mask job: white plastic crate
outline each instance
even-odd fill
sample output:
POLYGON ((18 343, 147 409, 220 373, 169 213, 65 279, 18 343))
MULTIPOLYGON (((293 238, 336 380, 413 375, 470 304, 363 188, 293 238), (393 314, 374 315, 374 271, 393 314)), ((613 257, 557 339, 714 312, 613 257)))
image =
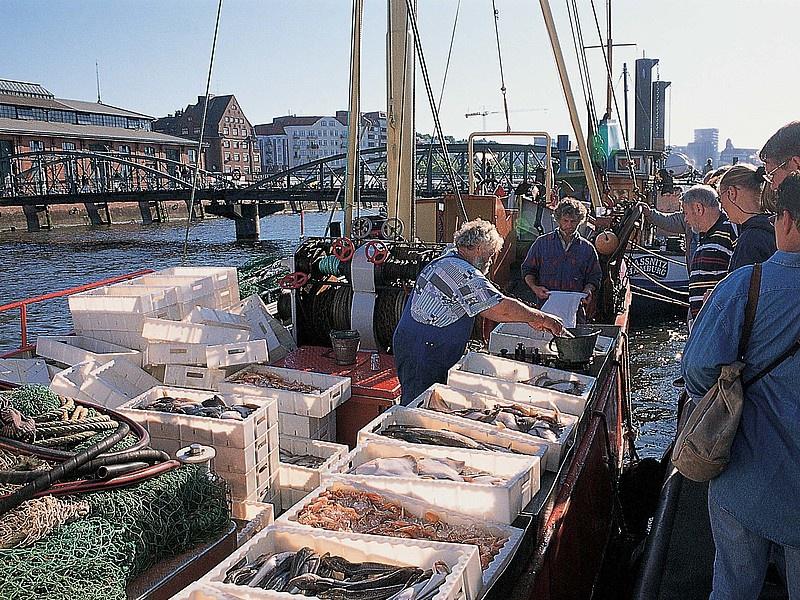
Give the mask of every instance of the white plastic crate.
POLYGON ((304 491, 305 496, 290 495, 294 500, 292 505, 284 506, 284 512, 276 522, 313 530, 320 530, 309 525, 298 523, 297 517, 304 507, 316 500, 325 490, 357 491, 380 495, 383 499, 402 508, 402 514, 415 516, 431 523, 441 522, 452 525, 469 527, 474 530, 483 531, 507 540, 483 573, 484 590, 499 576, 504 566, 509 563, 522 540, 524 530, 495 522, 490 507, 486 507, 485 514, 480 519, 448 511, 443 511, 437 506, 423 501, 378 490, 367 485, 356 483, 333 482, 327 485, 321 486, 309 493, 304 491))
POLYGON ((346 445, 317 440, 300 438, 287 435, 280 435, 279 444, 280 449, 287 451, 293 454, 314 456, 325 460, 317 467, 313 468, 280 462, 280 482, 281 488, 294 488, 298 490, 310 491, 320 486, 320 473, 342 458, 349 450, 346 445))
POLYGON ((236 267, 172 267, 156 272, 154 275, 199 278, 208 277, 212 279, 214 285, 214 289, 218 290, 223 289, 235 290, 238 296, 238 277, 236 267))
POLYGON ((196 582, 189 585, 168 599, 171 600, 246 600, 245 597, 239 594, 234 590, 224 591, 205 583, 196 582))
MULTIPOLYGON (((220 384, 220 391, 277 398, 280 412, 320 418, 329 414, 338 406, 351 397, 351 382, 350 378, 262 365, 252 365, 239 371, 220 384), (315 387, 321 391, 308 393, 283 390, 275 388, 256 386, 231 380, 244 373, 267 373, 276 375, 287 381, 304 383, 315 387)), ((291 435, 307 436, 292 433, 291 435)))
MULTIPOLYGON (((542 460, 542 465, 557 472, 559 457, 557 453, 551 461, 550 447, 544 440, 506 429, 502 430, 496 427, 475 421, 431 411, 400 406, 393 406, 362 428, 358 434, 358 443, 365 443, 370 440, 379 440, 388 443, 404 444, 409 442, 381 435, 380 431, 393 424, 416 426, 439 431, 448 431, 464 435, 476 441, 512 449, 515 453, 539 456, 542 460)), ((478 452, 495 452, 492 450, 471 450, 478 452)))
POLYGON ((49 388, 54 393, 63 397, 86 401, 92 401, 92 399, 81 391, 81 386, 92 367, 95 363, 92 361, 86 361, 60 371, 53 375, 49 388))
POLYGON ((258 600, 264 599, 283 600, 303 597, 223 583, 226 572, 244 557, 250 563, 263 554, 294 551, 307 546, 319 554, 329 553, 352 562, 377 562, 430 569, 440 560, 452 570, 432 600, 476 600, 481 592, 481 572, 477 549, 472 546, 334 532, 319 530, 315 531, 276 523, 260 533, 203 577, 199 583, 207 583, 215 588, 235 594, 242 594, 243 598, 258 600))
POLYGON ((99 329, 96 325, 81 327, 76 325, 74 328, 76 334, 82 336, 91 338, 111 343, 120 346, 141 351, 145 350, 147 346, 147 342, 142 337, 140 332, 128 331, 112 331, 103 329, 99 329))
POLYGON ((554 406, 563 412, 577 416, 581 415, 595 383, 595 378, 547 367, 540 366, 471 351, 449 370, 447 384, 456 388, 478 392, 512 401, 550 408, 554 406), (543 374, 550 378, 580 382, 585 387, 580 396, 539 387, 528 382, 543 374))
POLYGON ((143 363, 146 365, 175 365, 206 366, 206 344, 192 344, 177 342, 147 342, 143 354, 143 363))
POLYGON ((43 359, 36 359, 6 358, 8 359, 0 359, 0 381, 21 385, 30 384, 38 384, 49 385, 51 381, 47 365, 43 359))
POLYGON ((477 452, 461 449, 396 443, 388 444, 378 440, 360 444, 320 476, 323 485, 332 480, 350 482, 355 481, 386 491, 419 499, 434 504, 442 509, 479 517, 490 507, 495 521, 510 524, 539 489, 541 461, 539 456, 477 452), (464 462, 466 466, 506 479, 504 485, 497 485, 429 479, 386 476, 360 475, 349 472, 364 463, 377 458, 405 456, 447 458, 464 462))
POLYGON ((308 490, 297 488, 286 487, 282 485, 280 487, 280 494, 281 510, 285 511, 289 510, 304 499, 312 492, 308 490))
POLYGON ((229 483, 232 498, 238 500, 255 500, 272 503, 272 499, 276 497, 280 503, 279 495, 278 450, 272 452, 266 461, 243 474, 234 472, 217 472, 222 477, 229 483))
MULTIPOLYGON (((547 445, 548 449, 545 468, 551 471, 557 471, 564 454, 574 441, 575 435, 575 426, 579 417, 565 413, 559 413, 559 418, 564 427, 563 431, 556 442, 550 441, 520 432, 515 432, 507 428, 501 429, 496 426, 467 419, 445 413, 434 412, 430 408, 430 399, 433 394, 437 394, 442 400, 455 409, 473 408, 479 410, 493 409, 497 405, 508 405, 509 401, 475 392, 471 392, 436 383, 409 404, 407 408, 414 408, 425 409, 433 414, 447 416, 452 419, 462 420, 477 424, 481 429, 486 428, 490 431, 519 436, 547 445)), ((536 407, 549 416, 555 416, 556 412, 542 407, 536 407)))
POLYGON ((213 280, 209 277, 173 276, 153 273, 113 285, 113 287, 123 288, 145 286, 168 289, 173 291, 177 299, 177 303, 190 304, 196 299, 213 294, 215 288, 213 280))
POLYGON ((268 526, 273 524, 276 512, 280 512, 280 506, 274 506, 273 504, 247 500, 241 501, 237 500, 231 502, 231 514, 232 518, 242 521, 247 521, 246 525, 237 531, 237 547, 239 547, 251 539, 258 533, 268 526))
POLYGON ((132 286, 110 285, 74 294, 68 297, 68 305, 71 312, 79 311, 86 312, 117 312, 145 314, 175 306, 178 302, 177 294, 172 288, 157 286, 132 286))
POLYGON ((213 469, 220 474, 231 473, 246 474, 255 468, 269 462, 272 471, 277 471, 279 467, 277 454, 275 452, 278 448, 278 430, 277 425, 273 425, 270 429, 245 449, 219 445, 215 446, 216 455, 213 461, 213 469))
POLYGON ((279 410, 278 417, 280 435, 288 435, 303 438, 333 442, 336 442, 336 413, 332 412, 325 416, 319 418, 280 412, 279 410))
POLYGON ((152 437, 163 439, 178 440, 186 447, 191 443, 199 443, 219 447, 247 448, 267 433, 277 421, 277 408, 275 403, 262 398, 253 398, 227 394, 218 394, 228 404, 245 404, 259 406, 247 418, 241 421, 161 412, 135 408, 143 403, 163 397, 184 398, 201 402, 213 396, 214 392, 193 389, 177 388, 159 385, 117 408, 120 412, 145 426, 152 437))
POLYGON ((200 306, 195 306, 183 320, 190 323, 224 326, 240 329, 250 329, 250 325, 244 316, 231 312, 200 306))
POLYGON ((99 364, 115 358, 122 358, 137 366, 142 366, 142 357, 141 352, 100 340, 83 336, 38 336, 36 344, 36 351, 37 355, 53 360, 65 365, 71 366, 89 360, 93 360, 99 364))
POLYGON ((115 408, 155 386, 160 385, 160 382, 138 367, 123 359, 113 359, 102 363, 91 361, 85 361, 59 373, 51 384, 51 389, 58 394, 90 401, 111 408, 115 408))
POLYGON ((206 347, 206 364, 212 368, 216 368, 265 362, 269 361, 269 357, 266 340, 257 340, 218 345, 210 345, 206 347))
MULTIPOLYGON (((499 323, 490 334, 488 350, 491 354, 499 355, 502 349, 507 350, 512 357, 517 344, 521 343, 527 348, 536 348, 541 353, 548 355, 556 355, 555 351, 550 349, 549 345, 552 338, 552 334, 535 330, 526 323, 499 323)), ((613 338, 602 336, 598 336, 594 352, 596 356, 607 354, 613 343, 613 338)))
POLYGON ((163 381, 165 385, 183 388, 187 388, 207 390, 217 390, 218 383, 226 377, 226 371, 223 369, 207 368, 186 365, 166 364, 164 370, 164 377, 163 381))
POLYGON ((154 318, 145 318, 143 322, 142 336, 149 341, 174 342, 211 345, 224 344, 248 341, 249 337, 248 331, 226 327, 190 323, 154 318))
POLYGON ((266 339, 272 360, 278 360, 282 358, 290 351, 296 348, 296 344, 291 334, 283 325, 270 315, 266 306, 258 295, 252 295, 230 308, 231 312, 240 315, 245 318, 249 326, 251 334, 251 339, 266 339))

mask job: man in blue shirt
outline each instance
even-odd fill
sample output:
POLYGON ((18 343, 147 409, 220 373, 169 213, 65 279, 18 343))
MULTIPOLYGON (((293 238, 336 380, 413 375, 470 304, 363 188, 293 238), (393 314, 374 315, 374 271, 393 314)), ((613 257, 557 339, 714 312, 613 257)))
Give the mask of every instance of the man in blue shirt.
POLYGON ((530 307, 501 293, 485 276, 495 256, 503 244, 503 240, 493 224, 481 219, 477 219, 464 224, 454 235, 455 249, 430 263, 420 273, 393 336, 393 349, 402 395, 402 404, 406 406, 433 383, 445 383, 448 371, 462 356, 472 332, 475 316, 480 315, 494 322, 526 322, 536 329, 559 335, 565 334, 563 325, 558 318, 530 307))
POLYGON ((567 197, 562 200, 556 208, 553 215, 559 227, 554 231, 539 237, 531 246, 521 267, 523 279, 534 294, 539 305, 546 301, 552 291, 585 292, 584 304, 588 303, 593 292, 600 287, 602 272, 597 253, 592 243, 585 239, 578 233, 577 228, 586 218, 587 211, 584 205, 576 199, 567 197))
MULTIPOLYGON (((768 563, 771 543, 783 546, 787 584, 791 598, 800 598, 800 388, 796 382, 800 355, 786 360, 746 390, 741 422, 732 446, 729 466, 709 487, 709 514, 716 548, 712 600, 759 597, 768 563)), ((763 264, 759 301, 750 341, 744 359, 743 381, 747 381, 787 350, 800 336, 800 214, 800 173, 787 176, 778 190, 775 230, 777 252, 763 264)), ((694 400, 702 397, 717 380, 722 366, 736 361, 752 267, 746 266, 735 271, 718 284, 699 314, 685 348, 682 365, 687 391, 694 400)))

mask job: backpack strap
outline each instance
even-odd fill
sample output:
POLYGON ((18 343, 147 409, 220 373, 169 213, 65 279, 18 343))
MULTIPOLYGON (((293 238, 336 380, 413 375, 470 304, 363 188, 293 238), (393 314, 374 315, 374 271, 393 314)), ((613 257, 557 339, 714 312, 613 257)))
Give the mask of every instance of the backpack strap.
POLYGON ((751 336, 759 299, 762 265, 761 263, 756 263, 751 274, 747 303, 745 308, 745 312, 743 328, 738 350, 738 357, 742 362, 751 336))

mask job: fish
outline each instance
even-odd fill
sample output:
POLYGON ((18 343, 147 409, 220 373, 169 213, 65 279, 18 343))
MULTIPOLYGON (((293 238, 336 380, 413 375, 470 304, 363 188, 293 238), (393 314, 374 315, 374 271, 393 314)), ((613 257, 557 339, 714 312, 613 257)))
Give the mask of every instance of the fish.
POLYGON ((320 393, 322 389, 318 387, 298 381, 291 381, 273 373, 263 372, 244 372, 240 371, 233 376, 230 381, 238 383, 242 383, 259 387, 263 387, 291 391, 316 394, 320 393))
POLYGON ((279 459, 282 463, 311 468, 316 468, 320 466, 325 462, 325 458, 304 454, 295 454, 283 449, 280 449, 279 454, 279 459))
POLYGON ((384 476, 410 478, 418 477, 425 479, 449 480, 460 482, 499 485, 505 484, 506 479, 492 475, 486 472, 467 467, 464 462, 448 458, 418 457, 410 455, 399 457, 388 457, 373 459, 354 468, 349 472, 359 475, 384 476))
POLYGON ((536 386, 573 395, 582 395, 586 386, 582 382, 568 379, 551 379, 546 371, 539 375, 524 382, 536 386))
POLYGON ((514 452, 513 450, 497 445, 478 441, 465 435, 445 429, 438 430, 415 426, 399 424, 390 424, 380 431, 380 435, 413 443, 428 445, 445 446, 479 450, 484 450, 506 452, 514 452))
POLYGON ((248 584, 249 587, 259 587, 259 584, 267 578, 269 574, 273 572, 281 563, 294 554, 293 552, 284 552, 282 553, 274 554, 267 560, 264 563, 255 574, 248 584))

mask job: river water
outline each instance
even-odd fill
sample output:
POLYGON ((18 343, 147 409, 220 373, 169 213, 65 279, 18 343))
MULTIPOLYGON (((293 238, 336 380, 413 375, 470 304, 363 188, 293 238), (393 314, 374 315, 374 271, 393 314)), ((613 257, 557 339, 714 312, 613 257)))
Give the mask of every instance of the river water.
MULTIPOLYGON (((181 265, 186 223, 144 225, 132 223, 96 228, 66 227, 44 232, 0 232, 0 305, 17 300, 71 287, 144 268, 161 269, 181 265)), ((630 334, 632 393, 635 423, 639 431, 637 446, 641 456, 660 456, 674 435, 676 396, 670 382, 678 376, 678 362, 686 337, 684 321, 675 315, 655 316, 650 311, 646 317, 633 320, 630 334)), ((190 228, 186 265, 241 265, 249 259, 270 254, 277 258, 290 255, 301 234, 300 215, 269 216, 260 222, 263 241, 250 244, 236 243, 233 221, 212 219, 195 224, 190 228)), ((69 330, 69 315, 66 300, 60 299, 30 306, 28 318, 30 340, 41 334, 63 333, 69 330)), ((19 312, 0 312, 0 352, 18 347, 20 333, 19 312)), ((325 212, 305 214, 303 226, 306 235, 322 235, 329 217, 325 212)))

